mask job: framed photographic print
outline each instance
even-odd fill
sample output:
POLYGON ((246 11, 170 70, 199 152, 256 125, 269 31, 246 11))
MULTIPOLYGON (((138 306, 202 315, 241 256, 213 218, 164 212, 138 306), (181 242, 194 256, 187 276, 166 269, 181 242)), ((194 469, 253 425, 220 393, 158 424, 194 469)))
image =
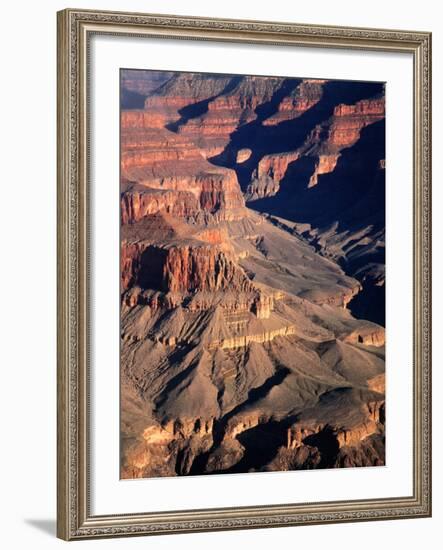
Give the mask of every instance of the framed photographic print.
POLYGON ((430 414, 430 34, 425 32, 369 29, 92 11, 71 9, 58 12, 58 536, 69 539, 420 517, 431 515, 430 414))

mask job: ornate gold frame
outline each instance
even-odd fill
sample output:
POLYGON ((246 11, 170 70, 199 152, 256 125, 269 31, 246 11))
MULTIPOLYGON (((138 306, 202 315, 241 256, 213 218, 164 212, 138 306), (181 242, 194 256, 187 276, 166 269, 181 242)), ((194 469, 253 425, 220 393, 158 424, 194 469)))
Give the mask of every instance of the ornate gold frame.
POLYGON ((431 413, 430 392, 431 358, 430 354, 431 310, 430 298, 431 164, 431 33, 389 30, 305 25, 269 22, 108 12, 68 9, 58 13, 58 475, 58 536, 66 540, 101 537, 174 533, 388 519, 431 516, 431 413), (88 387, 88 192, 87 59, 89 39, 93 33, 271 44, 359 49, 412 53, 414 62, 414 357, 413 496, 383 499, 197 510, 104 516, 94 516, 90 514, 88 480, 88 387))

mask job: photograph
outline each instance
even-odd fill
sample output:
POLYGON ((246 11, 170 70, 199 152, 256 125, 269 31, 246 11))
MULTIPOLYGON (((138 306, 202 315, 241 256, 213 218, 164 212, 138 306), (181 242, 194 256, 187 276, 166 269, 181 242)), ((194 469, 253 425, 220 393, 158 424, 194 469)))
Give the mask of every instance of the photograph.
POLYGON ((385 466, 385 368, 385 317, 385 170, 386 166, 385 119, 386 82, 278 76, 149 70, 131 67, 120 69, 120 198, 120 278, 120 479, 130 479, 302 470, 385 466))

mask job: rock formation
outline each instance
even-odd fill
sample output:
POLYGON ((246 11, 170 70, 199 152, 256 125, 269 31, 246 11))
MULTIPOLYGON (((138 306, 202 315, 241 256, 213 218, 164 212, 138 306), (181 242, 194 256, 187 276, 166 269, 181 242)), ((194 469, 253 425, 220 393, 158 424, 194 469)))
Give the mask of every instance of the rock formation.
POLYGON ((165 71, 124 70, 121 72, 121 104, 123 109, 134 109, 143 107, 147 96, 154 92, 158 88, 170 79, 173 75, 173 73, 165 71))
POLYGON ((323 91, 322 85, 326 82, 322 80, 313 80, 305 79, 300 82, 300 84, 289 93, 283 97, 278 106, 277 112, 274 113, 262 122, 266 126, 276 125, 284 121, 293 119, 298 117, 318 103, 322 97, 323 91))
POLYGON ((121 424, 122 446, 121 476, 125 478, 378 465, 384 464, 384 331, 376 305, 384 304, 384 133, 384 92, 381 84, 248 76, 122 71, 121 152, 121 424))

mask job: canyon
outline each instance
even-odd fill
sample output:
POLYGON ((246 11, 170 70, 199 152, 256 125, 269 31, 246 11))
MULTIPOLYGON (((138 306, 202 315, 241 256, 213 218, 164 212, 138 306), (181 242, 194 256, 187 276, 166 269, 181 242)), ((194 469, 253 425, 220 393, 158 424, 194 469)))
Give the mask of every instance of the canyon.
POLYGON ((333 81, 295 78, 121 70, 121 169, 120 192, 121 244, 120 264, 121 322, 121 478, 133 478, 349 467, 380 466, 385 463, 385 201, 385 96, 383 83, 333 81))

